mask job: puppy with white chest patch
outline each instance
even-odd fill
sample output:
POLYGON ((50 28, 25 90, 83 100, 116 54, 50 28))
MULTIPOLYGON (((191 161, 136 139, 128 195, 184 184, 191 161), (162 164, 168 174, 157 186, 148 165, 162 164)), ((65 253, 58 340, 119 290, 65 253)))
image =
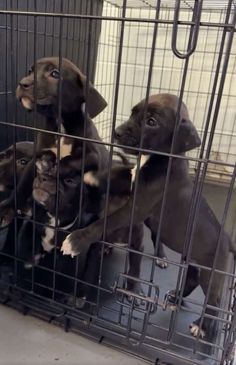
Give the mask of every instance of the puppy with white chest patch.
MULTIPOLYGON (((165 187, 169 159, 176 120, 176 116, 179 100, 176 96, 168 94, 159 94, 149 97, 146 109, 144 100, 132 108, 132 113, 128 121, 116 129, 116 140, 130 153, 136 153, 128 147, 139 147, 142 132, 142 147, 146 150, 150 150, 150 154, 145 154, 145 162, 140 171, 134 213, 134 224, 149 219, 149 226, 155 231, 160 220, 163 195, 165 187), (163 152, 168 155, 151 154, 152 150, 163 152)), ((160 239, 172 249, 180 253, 183 251, 193 191, 193 183, 189 174, 187 161, 183 158, 173 157, 172 162, 164 212, 163 211, 160 233, 160 239)), ((203 197, 200 197, 199 213, 196 219, 196 225, 193 235, 190 262, 196 262, 203 266, 212 267, 218 244, 218 240, 220 233, 219 250, 216 260, 216 269, 226 271, 229 254, 229 250, 235 251, 234 247, 227 234, 221 231, 220 225, 211 209, 203 197)), ((187 289, 185 288, 186 295, 190 293, 199 283, 205 295, 209 291, 208 305, 203 318, 195 321, 191 326, 191 333, 195 336, 213 335, 215 328, 214 316, 218 315, 217 309, 221 298, 225 276, 215 272, 209 289, 210 271, 201 269, 200 278, 197 274, 195 282, 188 282, 192 278, 187 278, 187 289)), ((173 149, 174 154, 184 156, 185 152, 189 151, 199 146, 201 142, 197 132, 189 117, 186 105, 182 102, 180 110, 180 120, 173 149)), ((76 231, 69 235, 63 244, 62 249, 65 254, 78 254, 89 244, 99 239, 103 226, 104 220, 100 219, 84 229, 76 231)), ((133 203, 132 191, 125 205, 116 207, 118 209, 107 217, 107 236, 114 229, 128 225, 133 203)), ((129 186, 132 181, 132 171, 126 171, 129 186)))
MULTIPOLYGON (((68 231, 73 231, 78 225, 83 226, 85 222, 79 222, 80 195, 81 189, 81 169, 77 164, 77 160, 72 156, 68 156, 60 160, 58 165, 56 156, 51 150, 46 150, 36 159, 37 174, 34 180, 33 187, 33 197, 37 204, 35 208, 36 216, 36 225, 37 235, 41 237, 41 245, 43 251, 49 253, 54 249, 55 245, 56 202, 58 193, 58 228, 56 245, 59 249, 68 231), (59 170, 59 180, 57 185, 58 168, 59 170), (41 225, 37 225, 38 221, 41 225)), ((91 216, 93 220, 101 215, 105 204, 105 196, 95 187, 85 184, 83 189, 82 204, 82 209, 83 213, 91 216)), ((92 255, 90 247, 82 253, 86 257, 89 255, 91 263, 87 262, 85 270, 83 270, 83 261, 80 260, 79 269, 88 273, 89 273, 90 280, 98 274, 98 263, 100 259, 100 255, 97 251, 99 246, 97 243, 92 249, 92 255), (94 255, 97 254, 97 262, 94 255)), ((142 224, 135 226, 132 233, 131 243, 131 247, 141 250, 142 246, 143 230, 142 224)), ((129 231, 126 227, 112 232, 109 238, 109 242, 118 244, 127 240, 129 231)), ((138 277, 140 268, 139 264, 141 256, 133 253, 130 256, 130 266, 129 275, 138 277)), ((132 280, 127 283, 129 289, 136 290, 140 292, 141 288, 132 280)), ((112 210, 112 206, 116 206, 116 196, 111 195, 109 207, 112 210)), ((118 161, 114 161, 114 165, 123 165, 118 161)), ((83 297, 87 298, 87 294, 83 293, 83 297)), ((126 202, 126 196, 122 199, 126 202)), ((84 281, 87 281, 85 276, 84 281)))
MULTIPOLYGON (((73 276, 76 268, 75 261, 70 258, 61 256, 59 249, 68 232, 80 226, 83 227, 85 223, 79 216, 81 183, 81 167, 77 166, 76 159, 72 156, 67 156, 61 159, 59 165, 55 153, 50 150, 44 150, 37 156, 36 163, 36 176, 33 183, 33 198, 36 203, 35 208, 35 219, 36 239, 34 255, 31 262, 25 263, 25 268, 29 269, 40 262, 40 267, 51 265, 53 268, 54 254, 56 248, 56 270, 62 273, 73 276), (58 209, 58 216, 56 221, 56 205, 58 209)), ((101 253, 101 245, 95 245, 79 258, 79 266, 77 278, 82 278, 89 285, 78 285, 78 293, 76 303, 81 309, 90 293, 91 287, 89 284, 93 284, 97 283, 101 253)), ((65 279, 57 275, 56 285, 60 291, 67 293, 71 290, 73 292, 74 281, 67 279, 68 285, 64 285, 65 279)), ((35 279, 36 282, 40 281, 44 285, 50 286, 52 279, 52 275, 37 268, 37 272, 43 273, 41 279, 39 274, 35 279)), ((88 192, 85 185, 83 189, 82 209, 84 213, 82 219, 87 211, 88 199, 88 192)), ((90 216, 94 215, 93 212, 90 216)))
MULTIPOLYGON (((97 115, 105 108, 107 104, 103 98, 90 82, 88 85, 88 90, 86 90, 86 78, 78 68, 73 63, 66 59, 62 59, 61 70, 59 70, 59 58, 55 57, 39 59, 36 68, 32 67, 29 72, 29 75, 25 77, 20 81, 16 91, 17 98, 26 109, 30 111, 36 108, 37 112, 41 114, 45 117, 45 125, 42 127, 48 131, 65 133, 72 137, 60 137, 47 133, 39 133, 37 139, 37 151, 47 148, 56 153, 59 149, 59 159, 69 155, 74 155, 81 163, 83 147, 83 141, 77 139, 73 139, 73 136, 82 136, 100 141, 96 128, 91 119, 97 115), (59 117, 58 113, 59 85, 59 80, 61 80, 61 128, 58 132, 58 123, 59 117), (84 112, 84 102, 87 106, 88 116, 86 119, 84 112), (35 83, 35 77, 37 80, 37 90, 34 89, 35 83)), ((86 142, 85 147, 85 172, 105 168, 108 162, 108 154, 106 149, 103 145, 90 142, 86 142)), ((18 210, 22 210, 32 192, 32 185, 34 177, 34 164, 32 160, 25 170, 17 186, 17 198, 18 210)), ((12 195, 9 199, 1 203, 0 209, 1 227, 10 223, 14 216, 14 196, 12 195)))

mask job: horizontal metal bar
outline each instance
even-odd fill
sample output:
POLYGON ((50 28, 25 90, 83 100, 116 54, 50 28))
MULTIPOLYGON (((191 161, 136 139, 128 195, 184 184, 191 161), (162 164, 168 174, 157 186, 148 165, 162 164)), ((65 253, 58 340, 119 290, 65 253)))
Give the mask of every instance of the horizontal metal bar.
MULTIPOLYGON (((12 123, 1 121, 0 120, 0 125, 2 125, 14 128, 16 127, 22 129, 34 131, 38 132, 42 132, 46 134, 50 134, 56 136, 64 137, 68 137, 77 140, 92 142, 98 144, 104 145, 109 147, 126 148, 127 151, 127 146, 115 143, 113 143, 97 140, 90 138, 83 137, 71 135, 64 133, 56 132, 43 129, 39 128, 22 125, 20 125, 16 123, 12 123)), ((132 147, 128 147, 128 149, 134 151, 138 151, 151 154, 156 155, 171 157, 184 160, 197 162, 201 162, 204 164, 213 164, 225 166, 234 168, 235 165, 233 164, 217 160, 206 159, 202 158, 202 159, 188 156, 176 155, 172 153, 167 153, 159 151, 150 150, 142 148, 132 147)))
MULTIPOLYGON (((107 21, 128 22, 143 23, 164 24, 173 25, 173 21, 169 20, 155 19, 149 19, 126 17, 102 16, 89 15, 75 14, 69 14, 42 12, 28 11, 6 10, 0 10, 0 14, 9 15, 27 16, 40 17, 66 18, 73 19, 90 19, 107 21)), ((236 32, 236 28, 231 24, 220 23, 210 22, 200 22, 200 26, 203 27, 228 28, 229 30, 234 29, 236 32)), ((194 22, 188 21, 178 21, 178 25, 185 25, 187 26, 194 25, 194 22)))

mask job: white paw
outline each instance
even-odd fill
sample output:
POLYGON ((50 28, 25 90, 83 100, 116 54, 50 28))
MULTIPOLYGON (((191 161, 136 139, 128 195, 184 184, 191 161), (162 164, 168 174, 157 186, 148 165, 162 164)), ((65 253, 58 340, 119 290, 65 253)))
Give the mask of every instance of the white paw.
POLYGON ((170 304, 168 304, 168 309, 174 312, 175 311, 177 310, 177 305, 173 304, 168 303, 170 304))
POLYGON ((167 260, 166 257, 162 257, 164 258, 157 258, 156 261, 156 265, 163 269, 168 267, 168 264, 166 260, 167 260))
POLYGON ((199 335, 200 338, 204 338, 205 336, 205 332, 202 328, 201 330, 198 325, 193 323, 190 326, 190 331, 193 336, 196 337, 199 335))
POLYGON ((28 262, 24 264, 24 268, 27 270, 28 270, 32 269, 33 265, 32 263, 28 262))
POLYGON ((64 239, 61 249, 61 253, 62 251, 63 255, 71 255, 72 258, 79 254, 80 253, 76 253, 72 250, 72 246, 70 240, 70 235, 68 235, 65 240, 64 239))
POLYGON ((86 296, 82 296, 84 297, 80 297, 76 298, 76 307, 80 309, 81 309, 85 306, 87 298, 86 296))

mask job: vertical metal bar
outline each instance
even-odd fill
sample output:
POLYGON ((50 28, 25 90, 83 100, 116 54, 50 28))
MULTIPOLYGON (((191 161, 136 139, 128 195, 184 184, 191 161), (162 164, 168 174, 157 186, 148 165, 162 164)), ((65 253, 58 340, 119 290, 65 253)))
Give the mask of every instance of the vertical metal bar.
MULTIPOLYGON (((234 187, 236 176, 236 163, 235 165, 234 172, 233 172, 228 193, 226 200, 225 206, 222 219, 221 221, 221 225, 216 245, 216 248, 212 267, 208 284, 208 289, 206 295, 205 293, 205 297, 201 315, 201 319, 199 325, 200 330, 201 328, 203 323, 204 315, 206 311, 209 296, 216 268, 218 258, 219 254, 220 246, 222 244, 221 239, 224 232, 224 228, 229 208, 234 187)), ((197 336, 197 340, 194 345, 195 345, 196 347, 199 342, 199 338, 200 334, 197 336)))
MULTIPOLYGON (((33 48, 34 56, 34 100, 37 100, 37 43, 38 39, 37 34, 37 16, 33 16, 34 23, 33 27, 34 43, 34 50, 33 48)), ((33 219, 32 226, 33 230, 32 245, 32 250, 31 252, 33 258, 35 254, 35 250, 36 228, 36 209, 35 202, 33 199, 33 219)), ((34 177, 35 175, 36 167, 35 163, 36 159, 36 147, 37 131, 36 133, 34 129, 33 135, 34 143, 33 159, 34 161, 34 177)), ((33 264, 31 272, 31 290, 34 291, 35 281, 35 268, 33 264)), ((35 128, 37 124, 37 110, 36 103, 34 103, 33 114, 33 128, 35 128)), ((34 10, 37 11, 37 0, 34 0, 34 10)))
MULTIPOLYGON (((165 205, 166 205, 168 187, 170 179, 171 167, 172 167, 173 157, 170 155, 173 154, 174 146, 179 125, 180 121, 180 110, 185 86, 187 75, 190 55, 189 54, 185 60, 185 62, 183 71, 181 87, 179 97, 179 102, 177 108, 175 124, 171 147, 169 160, 167 170, 163 195, 161 206, 160 216, 159 220, 158 225, 157 235, 155 245, 154 256, 156 256, 157 252, 158 246, 160 242, 161 231, 164 214, 165 205)), ((153 259, 151 272, 150 279, 151 284, 153 281, 155 269, 155 259, 153 259)), ((173 326, 169 328, 168 337, 168 341, 170 340, 173 330, 173 326)), ((191 37, 191 33, 190 36, 188 44, 188 50, 191 45, 190 43, 191 37)), ((191 32, 193 32, 193 27, 191 27, 191 32)), ((151 288, 149 286, 149 292, 151 288)))
MULTIPOLYGON (((15 87, 15 76, 16 78, 15 72, 16 68, 15 63, 15 56, 14 51, 15 47, 14 36, 13 31, 14 33, 14 16, 12 13, 10 16, 10 56, 11 78, 12 104, 13 102, 14 107, 12 109, 12 120, 14 120, 15 121, 17 116, 16 111, 16 105, 14 102, 14 96, 13 91, 15 87)), ((14 208, 16 213, 17 211, 17 200, 16 187, 17 183, 16 174, 16 144, 15 146, 16 140, 16 128, 15 126, 12 130, 13 136, 13 155, 14 177, 14 208)), ((17 229, 17 217, 15 217, 14 220, 14 254, 16 258, 18 254, 17 229)), ((14 261, 14 278, 17 279, 18 266, 18 262, 15 258, 14 261)), ((13 0, 10 0, 10 9, 13 10, 13 0)))
MULTIPOLYGON (((90 72, 91 38, 92 34, 91 30, 92 24, 92 19, 88 18, 88 32, 87 55, 86 74, 85 97, 85 101, 89 100, 88 99, 89 87, 90 72)), ((81 225, 82 211, 83 200, 84 184, 85 159, 86 155, 86 142, 84 139, 82 142, 82 157, 81 176, 81 180, 82 182, 80 187, 79 208, 78 224, 81 225)), ((83 137, 86 137, 86 128, 88 121, 88 106, 86 101, 85 103, 84 124, 83 133, 83 137)), ((78 256, 74 259, 76 260, 75 275, 76 279, 78 276, 79 262, 79 258, 78 256)), ((74 303, 75 305, 78 283, 75 279, 74 286, 74 303)), ((93 4, 92 0, 90 0, 90 13, 93 13, 93 4)))
MULTIPOLYGON (((117 110, 119 91, 120 76, 121 70, 121 65, 123 48, 125 21, 121 19, 121 23, 120 38, 118 55, 117 66, 116 81, 114 95, 114 104, 112 120, 111 141, 111 143, 114 143, 114 135, 116 120, 117 110)), ((104 222, 103 229, 102 240, 105 240, 105 234, 107 222, 107 219, 109 200, 110 182, 112 162, 113 150, 113 146, 110 147, 109 156, 108 167, 107 186, 105 202, 104 217, 104 222)), ((126 14, 127 4, 127 0, 123 0, 122 11, 122 18, 125 18, 126 14)), ((97 297, 96 308, 96 313, 98 313, 99 305, 99 296, 97 297)), ((101 270, 99 274, 100 276, 101 272, 101 270)))
MULTIPOLYGON (((186 231, 184 244, 181 261, 186 263, 186 269, 190 259, 191 245, 191 232, 193 232, 193 226, 196 219, 197 214, 196 213, 197 203, 199 204, 200 200, 200 196, 201 186, 203 187, 203 178, 202 181, 202 185, 200 180, 202 175, 200 175, 201 171, 201 167, 203 163, 200 161, 203 157, 204 148, 206 141, 207 133, 210 121, 211 113, 213 105, 214 97, 216 93, 216 88, 217 86, 223 52, 227 30, 228 29, 224 28, 219 52, 219 56, 215 72, 215 77, 213 85, 212 90, 211 98, 209 106, 209 110, 202 142, 201 147, 198 165, 194 183, 188 222, 186 231)), ((178 302, 177 309, 172 315, 171 322, 172 320, 172 327, 173 329, 176 322, 177 314, 180 308, 181 303, 186 279, 186 270, 185 273, 180 290, 179 300, 178 302)), ((229 0, 228 8, 227 10, 225 22, 227 24, 229 20, 230 14, 231 4, 232 0, 229 0)), ((177 292, 180 284, 180 275, 177 282, 177 292)), ((207 163, 204 164, 207 166, 207 163)), ((170 338, 171 339, 173 332, 170 338)))
MULTIPOLYGON (((147 84, 147 88, 145 98, 144 117, 143 115, 144 120, 146 117, 148 101, 151 86, 152 74, 154 62, 155 53, 157 36, 158 32, 158 23, 155 23, 154 25, 151 51, 149 67, 147 84)), ((137 169, 135 179, 134 188, 133 201, 130 220, 130 225, 128 239, 128 247, 132 246, 131 245, 132 233, 134 218, 135 204, 137 193, 139 176, 140 168, 141 155, 142 155, 141 151, 139 150, 138 154, 137 165, 137 169)), ((158 20, 159 18, 160 11, 160 7, 161 3, 160 0, 157 0, 156 6, 155 19, 158 20)), ((125 270, 125 272, 127 272, 128 266, 128 255, 126 255, 125 270)), ((142 129, 142 133, 140 143, 140 148, 142 147, 143 139, 143 132, 144 126, 142 129)), ((150 285, 148 289, 148 296, 150 295, 152 286, 150 285)), ((152 283, 153 279, 153 276, 150 282, 152 283)), ((149 317, 146 317, 146 321, 147 321, 149 317)), ((153 271, 153 275, 154 275, 154 269, 153 271)), ((146 328, 146 326, 143 327, 146 328)), ((153 262, 154 264, 154 259, 153 262)))
MULTIPOLYGON (((57 138, 57 160, 56 183, 56 198, 55 221, 55 227, 53 227, 55 234, 54 238, 53 263, 53 278, 52 295, 52 299, 55 300, 56 286, 56 274, 57 252, 57 242, 59 222, 58 216, 59 208, 59 195, 60 173, 60 155, 61 151, 60 144, 61 138, 59 135, 57 138)), ((63 26, 63 22, 64 18, 60 16, 59 21, 59 51, 58 49, 59 55, 59 74, 60 74, 58 86, 58 120, 57 118, 58 126, 58 132, 62 133, 62 48, 63 26)), ((64 0, 60 0, 60 12, 63 13, 64 4, 64 0)))

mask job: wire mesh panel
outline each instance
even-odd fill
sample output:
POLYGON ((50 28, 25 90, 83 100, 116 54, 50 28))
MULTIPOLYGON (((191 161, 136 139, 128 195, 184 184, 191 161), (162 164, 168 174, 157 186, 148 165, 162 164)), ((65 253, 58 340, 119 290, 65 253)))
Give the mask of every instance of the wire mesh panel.
MULTIPOLYGON (((88 334, 102 342, 124 349, 156 364, 166 361, 175 364, 232 364, 235 339, 235 269, 232 257, 236 235, 235 155, 236 147, 235 106, 235 34, 236 11, 234 1, 171 1, 167 0, 79 1, 12 1, 0 1, 0 30, 2 57, 0 101, 1 150, 13 143, 13 148, 0 154, 1 175, 0 188, 8 193, 8 201, 0 204, 1 227, 0 276, 2 301, 62 324, 65 328, 88 334), (199 136, 193 148, 175 150, 175 143, 183 120, 199 136), (158 107, 168 100, 178 100, 174 107, 169 101, 162 112, 168 115, 168 135, 164 147, 164 126, 150 116, 150 105, 157 95, 158 107), (80 227, 88 241, 83 250, 67 255, 65 238, 80 227), (113 194, 113 174, 122 167, 127 173, 128 183, 115 179, 120 193, 113 194), (145 140, 145 131, 156 123, 162 132, 152 133, 145 140), (136 129, 131 128, 142 101, 142 116, 136 129), (151 161, 156 161, 142 188, 142 177, 151 161), (148 214, 142 214, 143 206, 152 206, 158 197, 158 202, 148 214), (121 142, 124 125, 129 125, 126 143, 121 142), (129 210, 116 218, 115 214, 126 206, 128 200, 129 210), (35 141, 23 147, 16 141, 35 141), (160 145, 150 144, 154 138, 160 138, 160 145), (142 120, 151 120, 149 127, 142 126, 142 120), (28 184, 25 178, 26 170, 30 171, 28 184), (153 175, 159 178, 149 187, 153 175), (212 298, 222 285, 220 296, 212 298), (139 144, 134 142, 140 132, 139 144), (98 222, 101 231, 96 235, 98 222), (62 58, 70 58, 74 65, 62 58), (162 252, 163 242, 167 247, 162 252)), ((189 134, 183 134, 183 144, 189 143, 189 134)))

